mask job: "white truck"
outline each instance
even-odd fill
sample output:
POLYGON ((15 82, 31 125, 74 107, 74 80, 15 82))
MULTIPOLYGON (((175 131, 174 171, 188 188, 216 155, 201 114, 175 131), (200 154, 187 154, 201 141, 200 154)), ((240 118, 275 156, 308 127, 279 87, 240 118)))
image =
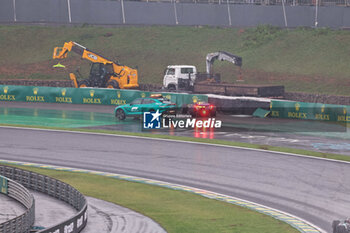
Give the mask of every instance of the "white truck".
POLYGON ((163 87, 168 90, 173 91, 183 89, 187 89, 194 86, 194 83, 197 76, 197 70, 195 66, 187 65, 168 65, 164 75, 163 82, 163 87))
POLYGON ((221 51, 219 52, 211 53, 207 54, 206 59, 206 73, 198 73, 196 67, 192 65, 169 65, 165 71, 163 82, 163 88, 167 89, 171 91, 180 90, 187 90, 192 91, 196 82, 205 81, 220 83, 220 74, 212 74, 212 66, 215 60, 228 61, 240 67, 242 66, 242 58, 227 52, 221 51))

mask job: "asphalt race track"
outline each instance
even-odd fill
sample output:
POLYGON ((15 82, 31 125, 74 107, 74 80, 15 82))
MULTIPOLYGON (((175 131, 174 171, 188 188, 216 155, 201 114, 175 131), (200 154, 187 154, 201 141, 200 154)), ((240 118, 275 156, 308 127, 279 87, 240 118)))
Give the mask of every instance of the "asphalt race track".
POLYGON ((14 160, 89 169, 132 175, 191 186, 233 196, 255 202, 284 211, 305 219, 331 233, 331 222, 335 219, 343 219, 349 215, 350 197, 350 163, 344 163, 268 152, 198 144, 115 136, 48 131, 26 129, 0 128, 0 159, 14 160))
MULTIPOLYGON (((178 129, 174 131, 164 130, 153 131, 152 133, 161 134, 201 138, 207 138, 241 142, 263 145, 279 146, 299 149, 310 150, 326 153, 330 153, 350 155, 350 127, 345 127, 334 124, 324 122, 281 119, 244 117, 220 114, 216 117, 223 121, 223 128, 209 131, 186 129, 178 129)), ((54 127, 99 129, 111 131, 143 132, 141 126, 141 121, 130 119, 123 121, 118 121, 113 115, 114 106, 98 105, 53 104, 41 103, 4 102, 0 100, 0 124, 11 124, 54 127)))

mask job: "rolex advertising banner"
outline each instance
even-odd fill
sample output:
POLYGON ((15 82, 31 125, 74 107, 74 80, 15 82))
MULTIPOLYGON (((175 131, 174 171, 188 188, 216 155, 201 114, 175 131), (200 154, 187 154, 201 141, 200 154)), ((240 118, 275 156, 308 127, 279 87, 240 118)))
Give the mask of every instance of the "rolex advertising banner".
MULTIPOLYGON (((129 103, 137 98, 144 97, 149 97, 153 92, 146 92, 135 90, 106 89, 92 88, 85 88, 41 87, 28 86, 0 85, 0 101, 13 101, 32 102, 55 103, 87 104, 116 105, 121 105, 129 103)), ((181 107, 182 105, 200 101, 208 101, 208 97, 204 95, 195 95, 171 93, 162 93, 165 97, 169 98, 171 102, 176 103, 178 107, 181 107)))
POLYGON ((288 101, 282 101, 272 100, 270 105, 271 117, 282 118, 298 119, 311 120, 317 120, 339 122, 350 122, 350 106, 342 105, 325 104, 317 103, 311 103, 288 101))
POLYGON ((1 176, 0 177, 0 193, 7 194, 8 194, 8 182, 6 178, 1 176))

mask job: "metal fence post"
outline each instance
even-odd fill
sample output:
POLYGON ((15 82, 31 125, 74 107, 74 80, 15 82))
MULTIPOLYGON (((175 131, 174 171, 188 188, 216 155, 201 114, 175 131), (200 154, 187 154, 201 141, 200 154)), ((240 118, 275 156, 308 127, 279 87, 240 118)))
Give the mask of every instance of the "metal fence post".
POLYGON ((67 0, 68 14, 69 23, 73 22, 72 21, 71 16, 71 11, 70 0, 67 0))
POLYGON ((230 9, 229 0, 227 0, 227 6, 228 12, 229 26, 232 26, 231 15, 230 9))
POLYGON ((125 18, 124 4, 124 0, 121 0, 122 14, 123 23, 124 25, 126 21, 125 18))
POLYGON ((315 21, 314 26, 317 27, 318 25, 318 4, 319 4, 318 0, 316 0, 316 4, 315 15, 315 21))
POLYGON ((174 0, 174 8, 175 20, 177 26, 179 24, 178 19, 176 5, 176 0, 174 0))
POLYGON ((13 0, 13 5, 14 13, 13 11, 14 15, 14 22, 18 21, 17 20, 16 11, 16 0, 13 0))
POLYGON ((285 26, 287 29, 288 26, 286 14, 285 5, 285 0, 282 0, 282 5, 284 17, 285 26))

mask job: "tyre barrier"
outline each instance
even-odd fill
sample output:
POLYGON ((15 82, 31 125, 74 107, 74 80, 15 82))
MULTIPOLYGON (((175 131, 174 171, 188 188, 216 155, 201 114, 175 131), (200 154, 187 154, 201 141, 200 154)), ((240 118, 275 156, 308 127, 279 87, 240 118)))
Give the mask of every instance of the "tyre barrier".
MULTIPOLYGON (((69 219, 62 222, 54 226, 39 231, 37 232, 44 233, 77 233, 81 231, 85 226, 87 222, 87 202, 85 196, 73 187, 65 183, 50 177, 33 172, 28 171, 17 168, 6 166, 0 165, 0 175, 7 177, 9 179, 17 182, 29 189, 43 193, 57 199, 65 202, 70 205, 78 211, 78 213, 69 219)), ((6 231, 6 233, 12 233, 29 232, 27 231, 19 231, 6 231)), ((10 186, 9 191, 10 193, 10 186)))
POLYGON ((255 111, 256 109, 260 108, 268 110, 270 107, 270 100, 261 98, 247 97, 216 97, 213 95, 208 95, 208 102, 215 105, 217 107, 217 111, 222 112, 228 114, 237 114, 252 115, 255 111))
POLYGON ((0 192, 16 200, 22 204, 27 210, 21 215, 0 224, 0 233, 10 233, 14 232, 16 233, 29 232, 32 227, 34 223, 35 217, 35 203, 33 195, 23 185, 5 177, 0 176, 0 192))

